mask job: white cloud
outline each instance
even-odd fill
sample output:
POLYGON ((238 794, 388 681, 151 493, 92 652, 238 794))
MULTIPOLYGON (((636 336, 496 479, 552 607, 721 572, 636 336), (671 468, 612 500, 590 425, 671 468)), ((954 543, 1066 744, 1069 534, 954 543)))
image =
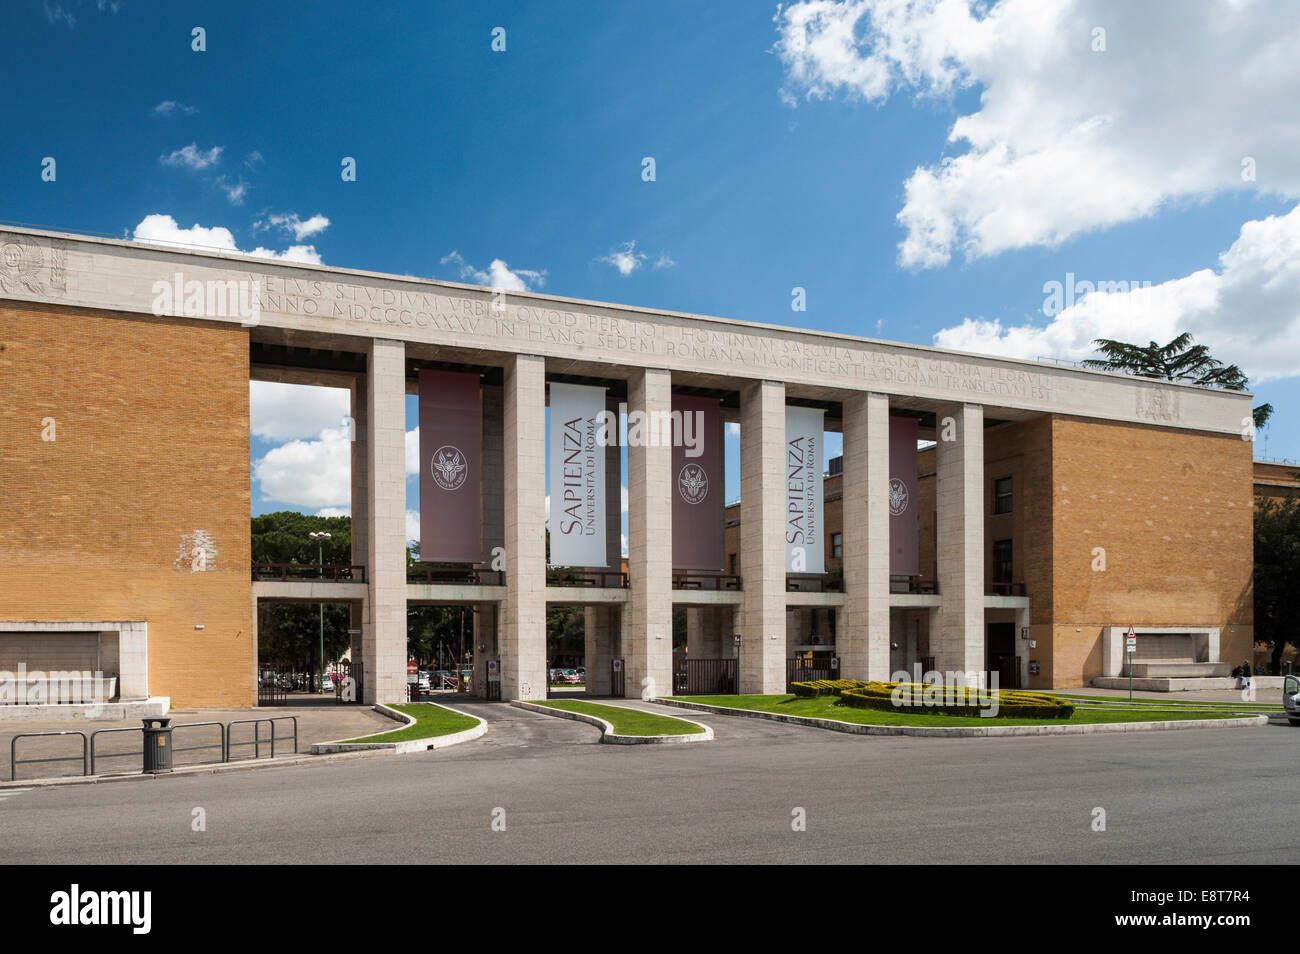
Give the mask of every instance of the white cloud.
POLYGON ((200 150, 195 142, 187 146, 160 157, 160 162, 167 166, 185 168, 196 171, 205 169, 219 162, 224 147, 216 146, 206 151, 200 150))
POLYGON ((296 241, 300 242, 307 238, 320 233, 329 227, 330 221, 327 217, 319 213, 313 215, 304 221, 297 213, 269 214, 266 219, 255 222, 253 226, 255 231, 277 228, 283 231, 292 233, 296 241))
POLYGON ((598 259, 600 262, 611 265, 617 269, 620 274, 626 277, 642 267, 647 257, 645 253, 636 251, 635 246, 635 240, 624 243, 604 256, 598 259))
POLYGON ((169 116, 179 113, 190 115, 197 113, 197 108, 172 100, 167 100, 160 103, 154 107, 153 112, 159 115, 165 116, 169 116))
POLYGON ((350 507, 326 507, 317 511, 316 516, 321 517, 339 517, 350 516, 350 507))
POLYGON ((414 510, 407 509, 405 512, 405 529, 407 541, 418 544, 420 537, 420 520, 419 513, 414 510))
POLYGON ((260 246, 248 252, 242 253, 253 257, 277 259, 290 262, 295 262, 307 264, 323 264, 323 260, 314 245, 292 245, 280 253, 260 246))
POLYGON ((351 506, 350 458, 351 443, 344 428, 323 430, 317 440, 294 440, 272 449, 252 466, 253 478, 258 482, 263 499, 295 506, 318 508, 351 506))
POLYGON ((232 233, 224 227, 204 227, 197 224, 187 229, 181 229, 171 215, 159 214, 149 214, 135 227, 132 238, 137 241, 231 252, 238 252, 232 233))
POLYGON ((250 430, 255 437, 272 442, 281 442, 296 439, 317 437, 325 430, 338 429, 342 430, 350 409, 350 394, 346 389, 298 385, 255 380, 250 382, 250 430))
POLYGON ((1300 375, 1300 209, 1299 205, 1287 214, 1245 223, 1231 247, 1218 256, 1217 268, 1203 268, 1187 276, 1146 287, 1118 292, 1092 292, 1060 312, 1045 325, 1012 325, 996 320, 966 318, 960 325, 941 330, 933 338, 939 347, 1024 358, 1061 357, 1075 360, 1094 355, 1091 340, 1101 337, 1141 342, 1164 342, 1187 330, 1222 361, 1239 364, 1255 383, 1300 375))
MULTIPOLYGON (((597 259, 601 263, 611 265, 624 277, 628 276, 644 267, 651 257, 644 252, 637 250, 635 239, 624 243, 597 259)), ((660 252, 651 263, 651 269, 656 270, 675 267, 677 263, 667 252, 660 252)))
POLYGON ((945 97, 968 86, 981 89, 977 110, 954 121, 948 145, 966 150, 915 170, 906 182, 899 260, 908 267, 940 267, 959 251, 971 259, 1028 246, 1052 246, 1085 232, 1149 216, 1170 201, 1245 189, 1287 196, 1300 196, 1300 127, 1294 105, 1300 98, 1300 20, 1279 4, 1188 0, 1175 4, 1147 4, 1113 0, 1000 0, 992 5, 974 0, 803 0, 778 11, 776 51, 786 67, 786 101, 841 93, 878 104, 902 89, 921 97, 945 97), (1253 158, 1257 181, 1243 181, 1243 160, 1253 158), (1096 27, 1105 28, 1105 51, 1094 51, 1096 27))
POLYGON ((487 271, 480 270, 469 264, 458 251, 454 250, 440 259, 440 264, 450 264, 456 267, 460 278, 475 284, 508 291, 526 292, 545 285, 546 270, 510 269, 503 259, 492 259, 487 271))
POLYGON ((135 227, 132 237, 135 241, 241 254, 256 257, 311 264, 323 264, 321 257, 313 245, 294 245, 281 252, 259 246, 250 252, 243 252, 237 247, 232 233, 224 227, 204 227, 197 224, 183 230, 170 215, 156 213, 148 215, 135 227))
POLYGON ((241 205, 249 188, 248 183, 241 178, 237 182, 232 182, 223 176, 216 180, 217 186, 225 193, 228 200, 234 205, 241 205))

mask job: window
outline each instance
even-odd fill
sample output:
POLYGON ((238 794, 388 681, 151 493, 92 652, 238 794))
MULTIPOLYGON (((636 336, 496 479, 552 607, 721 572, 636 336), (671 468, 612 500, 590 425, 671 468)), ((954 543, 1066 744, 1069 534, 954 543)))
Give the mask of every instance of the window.
POLYGON ((737 574, 737 553, 731 553, 728 558, 729 574, 733 576, 737 574))
POLYGON ((831 558, 842 558, 842 533, 834 533, 831 537, 831 558))
POLYGON ((994 511, 995 515, 1012 513, 1012 477, 1006 477, 995 480, 995 490, 994 511))
POLYGON ((995 541, 993 545, 993 583, 1011 583, 1013 574, 1012 564, 1013 550, 1013 540, 1008 539, 995 541))

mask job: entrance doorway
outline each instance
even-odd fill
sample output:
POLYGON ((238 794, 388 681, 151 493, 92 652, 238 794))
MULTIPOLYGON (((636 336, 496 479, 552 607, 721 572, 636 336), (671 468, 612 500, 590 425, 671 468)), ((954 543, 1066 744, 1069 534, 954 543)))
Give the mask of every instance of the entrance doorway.
POLYGON ((1019 689, 1019 678, 1020 668, 1019 659, 1015 654, 1015 622, 995 622, 987 624, 987 668, 990 673, 998 673, 998 688, 1019 689))

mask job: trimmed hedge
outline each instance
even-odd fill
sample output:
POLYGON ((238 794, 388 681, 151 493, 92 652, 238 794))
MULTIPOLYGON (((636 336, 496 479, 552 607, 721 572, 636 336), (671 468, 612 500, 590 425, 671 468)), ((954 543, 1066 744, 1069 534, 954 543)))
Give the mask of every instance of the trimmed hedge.
POLYGON ((990 697, 995 697, 998 718, 1068 719, 1075 713, 1074 704, 1046 694, 1010 690, 982 691, 977 688, 968 688, 909 683, 888 683, 872 682, 842 687, 838 693, 842 704, 854 707, 891 711, 911 710, 957 716, 979 716, 990 708, 990 697))
POLYGON ((817 680, 806 682, 797 682, 791 683, 791 689, 796 696, 808 698, 831 695, 839 697, 845 689, 855 689, 866 686, 865 682, 853 680, 817 680))

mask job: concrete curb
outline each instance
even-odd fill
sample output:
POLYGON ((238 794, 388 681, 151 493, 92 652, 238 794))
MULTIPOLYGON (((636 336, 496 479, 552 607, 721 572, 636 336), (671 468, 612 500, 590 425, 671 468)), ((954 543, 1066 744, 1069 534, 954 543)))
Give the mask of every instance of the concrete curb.
MULTIPOLYGON (((397 742, 381 742, 351 743, 340 741, 311 744, 311 752, 315 755, 343 753, 374 750, 389 751, 399 755, 413 752, 444 748, 481 737, 487 730, 487 722, 480 717, 433 702, 421 703, 433 705, 448 711, 477 720, 477 725, 462 731, 441 736, 397 742)), ((372 707, 375 711, 402 723, 386 732, 395 732, 415 724, 416 720, 406 714, 382 704, 377 704, 372 707)), ((380 735, 387 733, 374 733, 380 735)))
MULTIPOLYGON (((705 732, 688 735, 643 736, 615 734, 612 724, 602 718, 588 714, 553 708, 517 700, 510 703, 514 707, 562 718, 589 723, 603 729, 600 742, 614 744, 672 744, 710 741, 714 739, 714 733, 710 727, 692 720, 683 718, 680 720, 701 727, 705 732)), ((635 708, 629 706, 622 708, 635 708)))
POLYGON ((69 785, 152 780, 197 775, 218 774, 264 768, 323 764, 329 762, 351 761, 360 758, 394 754, 391 749, 384 749, 342 753, 322 756, 300 753, 288 757, 249 759, 226 763, 205 763, 196 765, 176 767, 171 773, 155 774, 135 773, 131 774, 76 776, 10 781, 0 781, 0 790, 60 786, 69 785))
POLYGON ((97 705, 85 704, 12 704, 0 705, 0 722, 44 720, 78 726, 83 724, 132 718, 159 717, 166 716, 170 709, 170 697, 151 697, 147 699, 123 702, 102 702, 97 705), (86 712, 97 707, 99 714, 91 716, 86 712))
POLYGON ((961 727, 879 726, 711 705, 659 698, 653 701, 659 704, 720 714, 762 719, 861 735, 955 738, 975 738, 1021 736, 1080 735, 1150 731, 1165 731, 1202 728, 1244 728, 1268 725, 1269 719, 1265 715, 1220 719, 1068 725, 961 727))

